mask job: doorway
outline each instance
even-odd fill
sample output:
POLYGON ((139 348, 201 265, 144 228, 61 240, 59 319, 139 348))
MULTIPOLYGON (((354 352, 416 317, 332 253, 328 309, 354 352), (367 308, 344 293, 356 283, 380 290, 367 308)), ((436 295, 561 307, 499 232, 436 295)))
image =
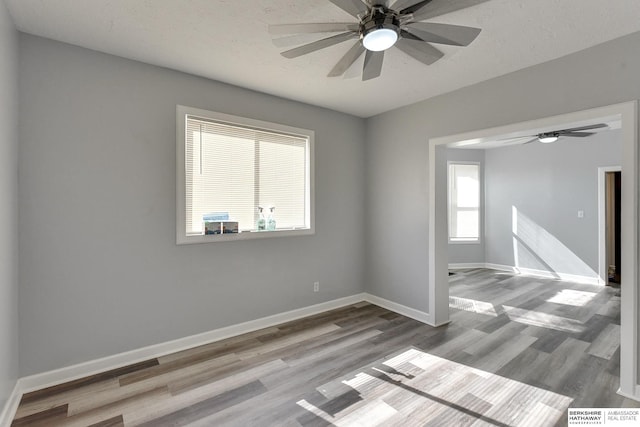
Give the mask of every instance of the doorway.
POLYGON ((621 240, 621 214, 620 210, 621 204, 621 172, 607 172, 605 182, 605 194, 606 206, 605 210, 606 234, 606 247, 608 274, 608 284, 615 286, 620 284, 621 280, 620 272, 621 272, 620 264, 621 240))
POLYGON ((622 257, 622 238, 621 234, 622 224, 622 174, 620 166, 598 168, 598 199, 599 221, 599 270, 600 282, 605 285, 620 286, 622 277, 621 261, 622 257))
POLYGON ((637 145, 637 102, 631 102, 607 106, 498 127, 429 139, 429 212, 428 299, 430 324, 438 326, 449 322, 449 312, 446 189, 442 176, 440 162, 444 147, 468 145, 480 141, 495 140, 496 136, 515 137, 535 134, 566 125, 575 126, 611 120, 620 120, 622 132, 622 167, 625 173, 625 178, 622 184, 621 225, 626 231, 621 236, 621 290, 625 295, 621 302, 620 386, 619 394, 640 400, 640 387, 636 388, 639 378, 639 365, 638 348, 640 331, 638 321, 639 314, 638 281, 639 270, 636 262, 638 255, 638 190, 639 174, 637 145))

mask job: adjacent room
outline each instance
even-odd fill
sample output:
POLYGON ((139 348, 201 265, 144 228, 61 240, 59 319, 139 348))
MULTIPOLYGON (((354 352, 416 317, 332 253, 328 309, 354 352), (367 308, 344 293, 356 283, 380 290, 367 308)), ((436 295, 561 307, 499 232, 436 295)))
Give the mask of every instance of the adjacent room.
POLYGON ((0 200, 0 426, 329 425, 567 425, 577 408, 626 408, 640 420, 638 249, 640 176, 637 130, 640 77, 640 3, 634 0, 344 0, 258 1, 0 0, 0 200))

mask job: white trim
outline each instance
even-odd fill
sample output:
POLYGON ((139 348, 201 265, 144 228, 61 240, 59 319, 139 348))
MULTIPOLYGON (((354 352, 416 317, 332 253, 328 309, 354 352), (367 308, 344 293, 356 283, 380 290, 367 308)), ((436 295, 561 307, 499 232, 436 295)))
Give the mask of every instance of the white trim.
POLYGON ((640 385, 637 385, 635 390, 635 394, 630 394, 625 392, 621 389, 620 388, 616 393, 626 398, 638 401, 640 401, 640 385))
POLYGON ((603 285, 603 284, 598 277, 594 277, 575 275, 564 273, 551 272, 544 270, 533 269, 490 263, 451 263, 447 265, 449 270, 464 269, 483 268, 530 276, 547 278, 550 279, 556 279, 578 283, 596 285, 603 285))
POLYGON ((447 322, 439 324, 435 324, 431 315, 430 314, 398 303, 367 293, 368 294, 364 294, 365 300, 370 303, 381 307, 402 315, 413 319, 434 327, 438 327, 450 322, 447 322))
POLYGON ((5 404, 3 409, 0 415, 0 427, 9 427, 11 424, 15 415, 21 399, 23 393, 21 392, 20 381, 18 380, 15 385, 5 404))
MULTIPOLYGON (((428 297, 429 311, 433 324, 445 324, 449 322, 449 305, 448 272, 446 268, 448 261, 448 232, 446 203, 437 207, 436 200, 436 161, 436 146, 440 144, 430 141, 428 165, 429 181, 428 198, 429 202, 428 223, 428 242, 429 246, 428 251, 428 281, 426 285, 428 297)), ((446 192, 447 178, 445 173, 444 191, 446 192)))
POLYGON ((489 263, 485 263, 485 268, 503 271, 507 271, 516 274, 545 278, 584 284, 595 285, 604 285, 601 282, 599 277, 595 277, 576 275, 565 273, 553 272, 545 270, 534 269, 512 266, 489 263))
POLYGON ((514 267, 500 264, 489 263, 485 263, 485 268, 494 270, 507 272, 514 273, 517 268, 518 267, 512 266, 514 267))
POLYGON ((448 265, 448 269, 450 270, 463 269, 487 268, 486 263, 449 263, 448 265))
POLYGON ((306 317, 360 302, 366 299, 366 294, 358 294, 342 298, 238 324, 179 339, 93 360, 70 366, 22 378, 19 381, 21 393, 26 393, 125 366, 169 354, 206 344, 250 332, 306 317))
POLYGON ((470 146, 477 143, 492 141, 498 138, 517 137, 539 133, 556 129, 591 124, 595 121, 620 120, 622 136, 622 168, 625 178, 622 183, 622 225, 625 231, 622 235, 622 252, 621 291, 623 295, 621 310, 620 390, 626 395, 638 395, 638 334, 640 326, 638 324, 638 250, 639 244, 638 207, 639 181, 637 141, 637 100, 628 102, 497 127, 441 137, 433 138, 428 141, 429 151, 428 167, 429 177, 429 247, 428 251, 429 275, 428 289, 430 314, 436 319, 448 319, 449 314, 448 299, 448 282, 445 278, 447 269, 446 206, 436 205, 436 146, 470 146))
POLYGON ((180 105, 176 105, 176 241, 176 245, 210 243, 280 237, 288 237, 310 235, 315 234, 315 171, 314 167, 315 155, 315 132, 311 130, 221 113, 180 105), (217 235, 185 235, 185 228, 186 221, 185 214, 185 125, 185 119, 187 115, 198 116, 207 119, 231 123, 254 128, 273 130, 307 138, 308 144, 306 163, 306 183, 305 200, 306 226, 301 228, 278 230, 266 232, 245 232, 217 235))
POLYGON ((625 104, 619 109, 622 120, 622 173, 624 177, 622 184, 622 193, 621 220, 624 231, 621 236, 621 292, 622 296, 621 305, 620 389, 622 393, 639 395, 637 391, 640 378, 638 378, 638 335, 639 331, 638 318, 638 244, 639 233, 638 224, 638 199, 639 181, 637 139, 638 134, 637 123, 637 101, 625 104))
POLYGON ((605 198, 606 194, 605 183, 606 173, 611 172, 622 172, 622 166, 610 166, 606 167, 598 167, 598 241, 599 270, 598 274, 603 285, 608 282, 608 270, 606 260, 606 211, 605 213, 606 203, 605 198))

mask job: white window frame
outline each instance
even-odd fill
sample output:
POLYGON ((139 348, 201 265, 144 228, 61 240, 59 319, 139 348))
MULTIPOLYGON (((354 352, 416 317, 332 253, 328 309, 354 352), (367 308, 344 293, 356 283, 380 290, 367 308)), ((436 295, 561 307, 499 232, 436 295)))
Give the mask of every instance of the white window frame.
POLYGON ((195 244, 279 237, 285 237, 309 235, 315 234, 314 184, 314 131, 216 112, 181 105, 177 105, 176 110, 176 241, 177 245, 186 244, 195 244), (185 169, 186 135, 186 115, 200 117, 204 119, 226 122, 237 125, 280 132, 307 138, 308 142, 306 165, 307 175, 306 179, 305 222, 308 227, 285 230, 281 229, 273 231, 244 231, 239 233, 204 235, 186 235, 186 173, 185 169))
POLYGON ((447 162, 447 235, 449 244, 481 244, 481 241, 483 232, 482 228, 483 220, 482 214, 483 210, 483 190, 482 167, 481 162, 473 161, 460 161, 452 160, 447 162), (450 187, 451 183, 450 170, 450 165, 474 165, 478 166, 478 182, 479 188, 478 213, 478 238, 451 238, 451 214, 452 210, 451 191, 450 187))

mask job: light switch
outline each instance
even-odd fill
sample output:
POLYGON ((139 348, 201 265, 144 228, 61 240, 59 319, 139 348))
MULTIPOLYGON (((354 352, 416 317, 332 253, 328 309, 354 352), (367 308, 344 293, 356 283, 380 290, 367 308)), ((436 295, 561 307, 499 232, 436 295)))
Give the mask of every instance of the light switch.
POLYGON ((578 210, 577 216, 579 217, 577 218, 584 218, 584 211, 582 210, 578 210))

